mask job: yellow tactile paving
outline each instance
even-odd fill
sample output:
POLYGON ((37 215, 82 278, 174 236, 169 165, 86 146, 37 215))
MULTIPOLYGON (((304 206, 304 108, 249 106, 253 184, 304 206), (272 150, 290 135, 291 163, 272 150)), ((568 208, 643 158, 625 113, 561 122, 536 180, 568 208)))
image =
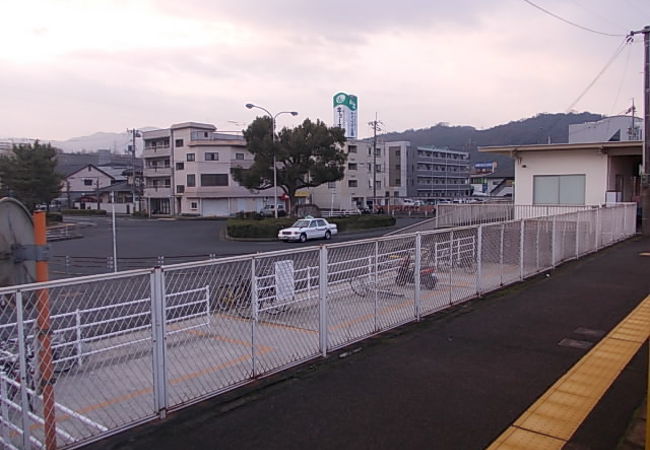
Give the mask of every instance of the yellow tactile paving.
POLYGON ((511 427, 501 436, 506 438, 503 441, 497 440, 487 450, 527 450, 531 449, 550 450, 560 449, 564 446, 565 441, 551 437, 513 427, 511 427))
POLYGON ((621 372, 650 335, 650 296, 648 296, 585 356, 580 360, 519 417, 501 436, 490 445, 489 449, 561 449, 575 432, 621 372))

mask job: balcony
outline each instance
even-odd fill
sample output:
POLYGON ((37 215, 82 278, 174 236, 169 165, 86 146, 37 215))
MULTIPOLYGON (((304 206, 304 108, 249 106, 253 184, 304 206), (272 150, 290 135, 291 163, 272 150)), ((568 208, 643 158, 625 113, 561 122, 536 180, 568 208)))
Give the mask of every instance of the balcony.
POLYGON ((166 156, 171 156, 171 149, 169 145, 165 146, 158 146, 152 147, 145 146, 143 153, 143 158, 161 157, 166 156))
POLYGON ((167 166, 157 166, 155 167, 145 167, 143 173, 144 177, 171 177, 171 167, 167 166))
POLYGON ((144 197, 157 198, 167 198, 172 196, 172 190, 170 186, 147 186, 144 190, 144 197))

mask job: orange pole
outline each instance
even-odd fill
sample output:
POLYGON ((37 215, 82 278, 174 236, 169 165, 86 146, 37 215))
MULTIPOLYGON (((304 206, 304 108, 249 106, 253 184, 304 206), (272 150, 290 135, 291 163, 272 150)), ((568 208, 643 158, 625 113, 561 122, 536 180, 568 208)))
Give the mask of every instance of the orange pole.
MULTIPOLYGON (((56 450, 56 438, 53 378, 54 373, 53 366, 50 320, 49 293, 47 289, 41 289, 37 292, 37 302, 36 306, 37 314, 38 360, 39 385, 42 390, 43 400, 43 413, 46 450, 56 450)), ((44 211, 35 211, 33 215, 35 244, 37 247, 47 245, 46 230, 46 215, 44 211)), ((36 260, 36 282, 48 281, 48 262, 36 260)))

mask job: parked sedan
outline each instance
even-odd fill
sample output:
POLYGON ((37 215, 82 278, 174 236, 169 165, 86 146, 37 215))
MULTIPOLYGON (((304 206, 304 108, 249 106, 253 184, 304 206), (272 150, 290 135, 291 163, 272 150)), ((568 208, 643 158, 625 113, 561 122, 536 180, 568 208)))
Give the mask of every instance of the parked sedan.
POLYGON ((286 241, 296 241, 305 242, 309 239, 317 239, 322 238, 328 240, 338 232, 336 224, 328 223, 324 218, 307 218, 296 221, 290 228, 281 229, 278 234, 278 239, 286 241))

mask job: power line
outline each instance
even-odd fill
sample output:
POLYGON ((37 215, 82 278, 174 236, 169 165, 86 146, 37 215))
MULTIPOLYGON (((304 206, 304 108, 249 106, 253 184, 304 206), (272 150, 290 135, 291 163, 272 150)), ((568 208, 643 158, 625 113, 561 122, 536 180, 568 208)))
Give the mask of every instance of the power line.
POLYGON ((563 22, 581 29, 587 31, 597 34, 602 35, 613 37, 622 37, 626 35, 620 34, 614 34, 603 32, 589 28, 568 20, 558 15, 553 13, 538 5, 529 0, 523 0, 523 1, 545 13, 563 22))
POLYGON ((611 65, 620 54, 627 44, 632 43, 632 36, 626 36, 626 37, 617 48, 613 55, 599 72, 596 76, 587 86, 576 99, 567 109, 567 112, 570 112, 574 107, 587 93, 600 78, 604 73, 611 65))
POLYGON ((610 114, 612 114, 617 104, 621 91, 627 75, 628 70, 632 47, 628 46, 627 56, 622 76, 617 91, 614 102, 611 107, 610 114))

